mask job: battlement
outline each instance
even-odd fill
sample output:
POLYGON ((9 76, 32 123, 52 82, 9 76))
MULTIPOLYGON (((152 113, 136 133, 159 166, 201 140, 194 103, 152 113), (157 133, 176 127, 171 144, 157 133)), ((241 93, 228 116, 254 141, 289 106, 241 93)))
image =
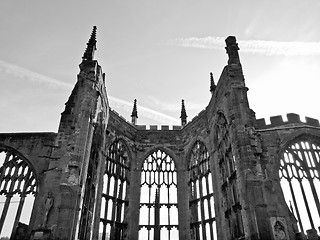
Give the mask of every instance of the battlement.
POLYGON ((117 112, 114 110, 112 110, 110 111, 120 119, 139 130, 143 130, 160 131, 177 130, 183 129, 182 128, 182 126, 178 125, 168 126, 170 125, 149 125, 151 126, 143 125, 134 125, 128 121, 122 116, 117 112))
POLYGON ((256 128, 259 129, 264 129, 276 127, 291 124, 300 124, 312 126, 316 127, 320 127, 319 120, 313 118, 305 117, 305 121, 301 121, 300 117, 298 114, 292 113, 288 113, 287 116, 287 121, 284 121, 281 115, 275 116, 270 117, 270 124, 266 124, 266 122, 264 118, 256 120, 256 128))
POLYGON ((151 125, 147 127, 146 125, 136 125, 136 128, 139 130, 145 130, 158 131, 162 130, 163 131, 174 130, 178 130, 182 129, 182 126, 176 125, 172 126, 166 125, 157 126, 159 125, 151 125))

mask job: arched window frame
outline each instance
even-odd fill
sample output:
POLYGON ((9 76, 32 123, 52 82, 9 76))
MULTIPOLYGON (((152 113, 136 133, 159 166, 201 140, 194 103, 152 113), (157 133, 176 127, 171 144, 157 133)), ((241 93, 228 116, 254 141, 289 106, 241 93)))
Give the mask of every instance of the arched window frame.
POLYGON ((168 240, 173 239, 178 239, 178 214, 177 191, 177 172, 175 163, 173 158, 165 149, 154 149, 146 158, 145 158, 141 168, 141 182, 140 186, 141 190, 140 198, 139 237, 140 240, 145 239, 150 240, 163 238, 168 240), (148 195, 147 200, 141 196, 146 193, 148 195), (147 214, 146 218, 140 215, 142 214, 147 214), (147 213, 144 212, 145 208, 147 209, 147 213))
MULTIPOLYGON (((2 230, 5 223, 12 197, 16 194, 18 194, 20 198, 13 224, 11 235, 11 239, 15 236, 19 223, 27 195, 31 195, 36 196, 38 192, 38 181, 36 173, 31 163, 20 153, 16 150, 9 147, 4 146, 0 146, 0 153, 4 152, 6 156, 3 163, 0 167, 0 195, 4 195, 6 197, 0 219, 0 235, 2 230)), ((26 225, 20 225, 24 227, 24 232, 26 229, 26 225)), ((29 220, 30 222, 31 214, 29 220)))
POLYGON ((189 179, 188 183, 189 187, 190 202, 189 203, 191 215, 190 224, 191 239, 214 239, 216 236, 216 229, 214 203, 213 183, 212 174, 210 168, 210 157, 207 149, 204 143, 198 140, 194 143, 189 155, 189 162, 188 167, 189 179))
POLYGON ((129 203, 127 196, 127 190, 130 183, 129 179, 130 169, 130 159, 128 147, 123 139, 119 138, 114 141, 113 142, 108 149, 106 159, 104 178, 104 183, 102 197, 100 219, 100 231, 102 240, 107 240, 112 239, 121 240, 125 239, 125 230, 127 229, 127 225, 125 213, 129 203))
POLYGON ((303 134, 292 139, 285 144, 280 152, 279 171, 279 177, 283 193, 287 204, 290 210, 296 218, 300 231, 304 233, 310 228, 317 229, 320 225, 320 201, 319 203, 320 194, 319 190, 320 186, 320 138, 312 135, 303 134))

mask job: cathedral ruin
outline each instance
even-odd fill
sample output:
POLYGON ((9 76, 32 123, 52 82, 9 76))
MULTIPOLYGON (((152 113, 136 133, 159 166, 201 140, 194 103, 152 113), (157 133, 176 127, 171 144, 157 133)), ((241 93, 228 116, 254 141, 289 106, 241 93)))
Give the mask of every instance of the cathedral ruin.
POLYGON ((296 240, 301 239, 318 240, 320 221, 320 126, 318 120, 306 117, 303 122, 297 114, 289 113, 285 122, 281 116, 270 117, 270 125, 263 119, 256 119, 255 113, 249 106, 247 91, 235 37, 230 36, 225 39, 228 61, 216 85, 211 77, 211 99, 206 108, 188 123, 184 102, 181 109, 181 126, 151 126, 137 125, 138 109, 135 100, 130 123, 110 108, 105 85, 105 75, 94 56, 96 49, 96 27, 94 27, 83 56, 77 81, 62 112, 58 132, 26 133, 0 133, 0 195, 4 200, 0 206, 0 234, 6 228, 10 228, 10 239, 101 240, 230 240, 235 239, 258 240, 296 240), (22 222, 20 216, 29 211, 29 222, 22 222), (10 211, 14 196, 16 208, 13 215, 10 211))

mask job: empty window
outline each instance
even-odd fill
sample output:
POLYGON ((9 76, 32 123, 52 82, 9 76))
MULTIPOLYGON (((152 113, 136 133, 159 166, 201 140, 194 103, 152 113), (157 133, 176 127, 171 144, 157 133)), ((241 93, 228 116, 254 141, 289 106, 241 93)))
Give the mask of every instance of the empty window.
POLYGON ((288 146, 287 148, 283 153, 280 162, 279 177, 280 175, 282 189, 287 203, 291 211, 298 221, 298 226, 301 232, 307 232, 305 231, 312 228, 317 229, 320 225, 320 206, 319 202, 320 190, 320 181, 319 177, 320 173, 320 144, 312 140, 302 139, 304 140, 297 141, 288 146))
POLYGON ((208 152, 205 146, 201 141, 197 141, 194 145, 190 155, 190 159, 188 171, 189 171, 190 202, 191 219, 190 220, 191 239, 212 239, 212 240, 216 238, 216 228, 214 206, 214 202, 212 180, 212 175, 210 171, 209 162, 210 157, 208 152))
POLYGON ((29 222, 33 206, 34 197, 37 192, 37 181, 32 167, 19 153, 13 150, 0 147, 0 211, 1 215, 0 222, 0 237, 14 237, 17 232, 27 234, 29 222))
POLYGON ((141 188, 140 205, 139 236, 139 240, 179 240, 178 231, 178 219, 177 196, 177 174, 174 162, 172 158, 168 154, 161 150, 157 150, 148 156, 144 161, 141 173, 141 188))
POLYGON ((101 211, 100 218, 99 239, 106 240, 113 239, 120 240, 124 239, 124 232, 126 228, 125 214, 125 209, 128 205, 128 200, 126 194, 127 187, 129 183, 129 165, 128 152, 126 146, 122 140, 116 140, 110 147, 107 153, 106 164, 104 178, 104 183, 102 196, 101 211))

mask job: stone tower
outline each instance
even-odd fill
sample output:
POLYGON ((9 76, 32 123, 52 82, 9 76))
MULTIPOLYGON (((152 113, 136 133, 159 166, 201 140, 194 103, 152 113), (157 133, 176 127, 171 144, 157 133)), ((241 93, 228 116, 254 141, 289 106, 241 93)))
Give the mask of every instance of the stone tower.
POLYGON ((320 128, 318 120, 307 118, 304 123, 297 114, 289 113, 285 122, 281 116, 271 117, 271 124, 267 125, 264 119, 256 119, 254 111, 250 109, 236 38, 231 36, 226 39, 226 49, 228 60, 216 85, 211 74, 210 83, 211 99, 207 107, 188 123, 186 109, 182 99, 181 126, 149 126, 137 125, 138 107, 135 99, 130 123, 110 108, 105 85, 105 76, 94 55, 96 48, 96 27, 94 27, 81 62, 77 81, 62 113, 58 133, 0 133, 0 151, 5 157, 0 173, 0 194, 6 198, 0 221, 0 230, 4 225, 12 195, 19 194, 20 201, 12 229, 11 239, 118 239, 135 240, 182 239, 186 240, 211 239, 227 240, 236 239, 264 240, 275 239, 318 239, 320 207, 318 195, 320 168, 320 128), (29 223, 19 223, 25 198, 30 195, 35 196, 29 223))

